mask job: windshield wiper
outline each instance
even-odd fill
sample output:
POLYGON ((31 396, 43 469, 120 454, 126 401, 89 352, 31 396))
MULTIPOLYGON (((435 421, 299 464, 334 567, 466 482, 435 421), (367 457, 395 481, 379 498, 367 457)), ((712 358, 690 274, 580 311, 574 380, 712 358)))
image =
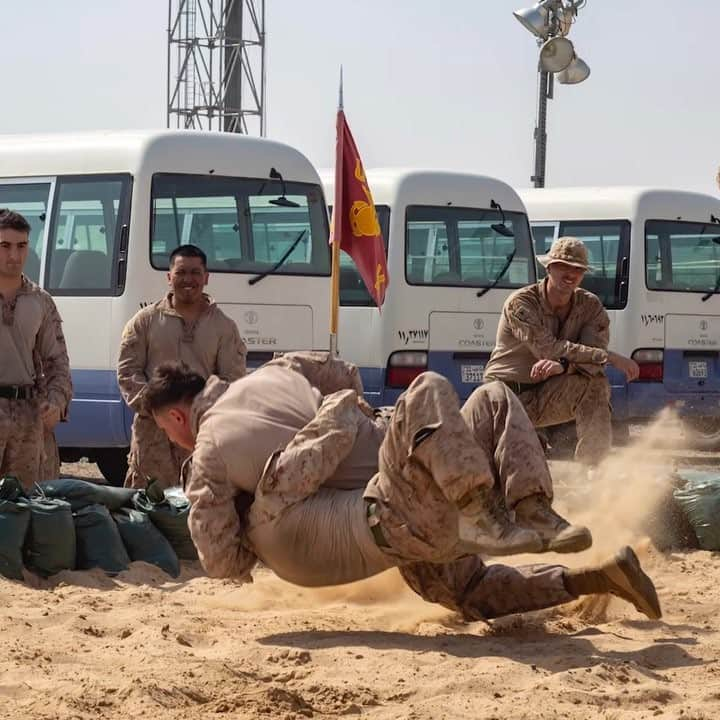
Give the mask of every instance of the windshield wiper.
POLYGON ((307 232, 307 229, 303 229, 280 259, 270 268, 268 270, 253 277, 248 280, 248 285, 254 285, 269 275, 273 274, 281 267, 296 248, 304 236, 307 232))
POLYGON ((501 223, 495 223, 490 226, 492 230, 505 237, 514 237, 514 232, 506 226, 506 220, 504 211, 500 204, 493 199, 491 199, 491 208, 499 210, 501 217, 501 223))
POLYGON ((492 282, 491 284, 477 291, 476 296, 481 297, 483 296, 497 285, 508 270, 515 256, 517 249, 513 249, 513 251, 507 256, 506 261, 501 270, 492 282))
MULTIPOLYGON (((702 303, 706 301, 711 297, 716 294, 720 291, 720 273, 719 271, 713 290, 705 294, 701 299, 702 303)), ((713 242, 720 245, 720 236, 716 236, 709 239, 713 242)), ((716 222, 720 223, 720 219, 716 218, 712 213, 711 216, 711 222, 716 222)), ((703 230, 704 233, 705 226, 703 230)))

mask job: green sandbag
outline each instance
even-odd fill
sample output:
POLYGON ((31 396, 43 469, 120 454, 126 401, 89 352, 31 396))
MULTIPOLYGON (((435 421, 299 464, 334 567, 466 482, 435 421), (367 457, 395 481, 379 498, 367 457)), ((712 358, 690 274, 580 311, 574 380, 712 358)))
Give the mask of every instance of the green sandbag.
POLYGON ((77 544, 76 565, 78 569, 89 569, 98 567, 111 574, 117 573, 127 569, 130 559, 124 545, 118 529, 105 505, 93 504, 79 509, 73 514, 75 525, 77 544))
POLYGON ((143 561, 157 566, 174 578, 180 574, 179 560, 173 548, 165 537, 155 526, 146 513, 134 509, 124 508, 113 516, 128 554, 132 561, 143 561))
POLYGON ((8 475, 0 480, 0 574, 11 579, 23 580, 23 565, 22 550, 30 520, 29 508, 22 487, 17 479, 8 475))
POLYGON ((63 570, 74 569, 76 560, 76 539, 75 526, 70 503, 54 498, 32 497, 28 502, 30 513, 30 523, 24 550, 25 564, 33 571, 44 576, 52 575, 63 570))
POLYGON ((47 481, 38 485, 44 496, 55 498, 59 498, 67 501, 71 504, 73 512, 88 505, 97 504, 103 505, 112 511, 116 511, 123 507, 130 506, 132 498, 137 491, 131 488, 121 488, 93 483, 74 478, 63 478, 63 479, 47 481))
POLYGON ((677 474, 686 481, 685 487, 674 490, 674 496, 685 512, 690 523, 694 530, 701 548, 706 550, 715 551, 720 550, 720 473, 716 472, 685 469, 678 469, 677 474))
POLYGON ((190 503, 179 488, 170 488, 163 492, 156 484, 151 482, 145 490, 137 493, 132 501, 135 508, 147 514, 155 525, 170 543, 179 558, 183 560, 196 560, 198 556, 188 528, 188 517, 190 509, 190 503))

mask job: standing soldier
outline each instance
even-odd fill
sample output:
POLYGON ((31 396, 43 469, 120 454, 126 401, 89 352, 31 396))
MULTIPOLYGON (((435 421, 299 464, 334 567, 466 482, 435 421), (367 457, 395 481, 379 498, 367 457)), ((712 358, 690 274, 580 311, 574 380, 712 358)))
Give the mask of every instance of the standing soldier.
POLYGON ((157 365, 172 360, 181 360, 204 378, 214 374, 229 382, 234 381, 245 374, 246 348, 234 323, 203 290, 208 282, 207 260, 204 251, 193 245, 181 245, 170 254, 168 281, 171 290, 163 299, 139 311, 126 325, 121 342, 117 373, 119 386, 124 399, 135 412, 125 486, 143 489, 150 479, 156 479, 163 489, 178 484, 181 465, 190 453, 171 442, 150 416, 142 412, 142 398, 148 381, 157 365))
POLYGON ((72 395, 72 387, 68 357, 59 314, 51 296, 26 277, 22 272, 28 256, 30 225, 22 215, 7 209, 0 209, 0 301, 2 305, 2 322, 0 326, 0 469, 0 475, 8 474, 17 476, 26 490, 38 481, 44 459, 44 433, 51 434, 57 422, 64 418, 72 395))
POLYGON ((554 242, 548 254, 536 258, 547 270, 547 277, 540 282, 514 292, 505 303, 498 328, 496 345, 485 370, 485 381, 500 380, 515 392, 535 427, 546 427, 575 420, 578 439, 575 457, 589 467, 598 464, 611 447, 610 385, 605 373, 605 365, 612 365, 624 374, 629 383, 639 376, 639 366, 631 359, 608 350, 609 334, 609 317, 599 297, 579 287, 585 274, 589 269, 587 249, 578 238, 563 237, 554 242))

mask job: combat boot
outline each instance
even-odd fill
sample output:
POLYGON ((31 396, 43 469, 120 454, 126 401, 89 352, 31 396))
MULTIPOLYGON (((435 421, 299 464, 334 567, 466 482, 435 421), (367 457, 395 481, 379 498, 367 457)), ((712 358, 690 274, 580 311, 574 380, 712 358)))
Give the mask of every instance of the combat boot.
POLYGON ((630 547, 626 546, 619 551, 614 559, 597 568, 567 569, 564 574, 564 583, 568 592, 576 597, 581 595, 609 593, 630 602, 637 610, 653 620, 660 619, 662 612, 654 584, 641 568, 638 558, 630 547))
POLYGON ((582 551, 592 546, 592 535, 587 527, 571 524, 554 511, 548 498, 543 494, 539 493, 527 497, 518 502, 515 507, 515 523, 521 527, 533 530, 539 534, 543 541, 543 550, 561 553, 582 551))
POLYGON ((503 499, 495 488, 482 488, 474 491, 465 501, 460 503, 458 531, 462 549, 468 552, 497 556, 541 552, 543 548, 543 541, 539 534, 533 530, 519 527, 511 521, 503 499))

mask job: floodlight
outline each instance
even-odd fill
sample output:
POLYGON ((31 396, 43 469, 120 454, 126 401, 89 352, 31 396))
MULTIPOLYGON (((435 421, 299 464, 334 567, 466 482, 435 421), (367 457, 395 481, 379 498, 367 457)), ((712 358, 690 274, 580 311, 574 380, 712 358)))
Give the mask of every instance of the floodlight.
POLYGON ((553 37, 545 42, 542 46, 540 52, 540 67, 543 71, 555 73, 563 71, 570 65, 574 57, 574 48, 572 42, 566 38, 562 37, 553 37))
POLYGON ((531 8, 522 9, 512 12, 517 20, 528 30, 535 35, 541 38, 546 38, 550 32, 549 15, 549 11, 544 5, 539 4, 531 8))
POLYGON ((590 68, 584 61, 575 55, 569 66, 555 76, 557 81, 562 84, 577 84, 582 82, 587 79, 590 74, 590 68))

